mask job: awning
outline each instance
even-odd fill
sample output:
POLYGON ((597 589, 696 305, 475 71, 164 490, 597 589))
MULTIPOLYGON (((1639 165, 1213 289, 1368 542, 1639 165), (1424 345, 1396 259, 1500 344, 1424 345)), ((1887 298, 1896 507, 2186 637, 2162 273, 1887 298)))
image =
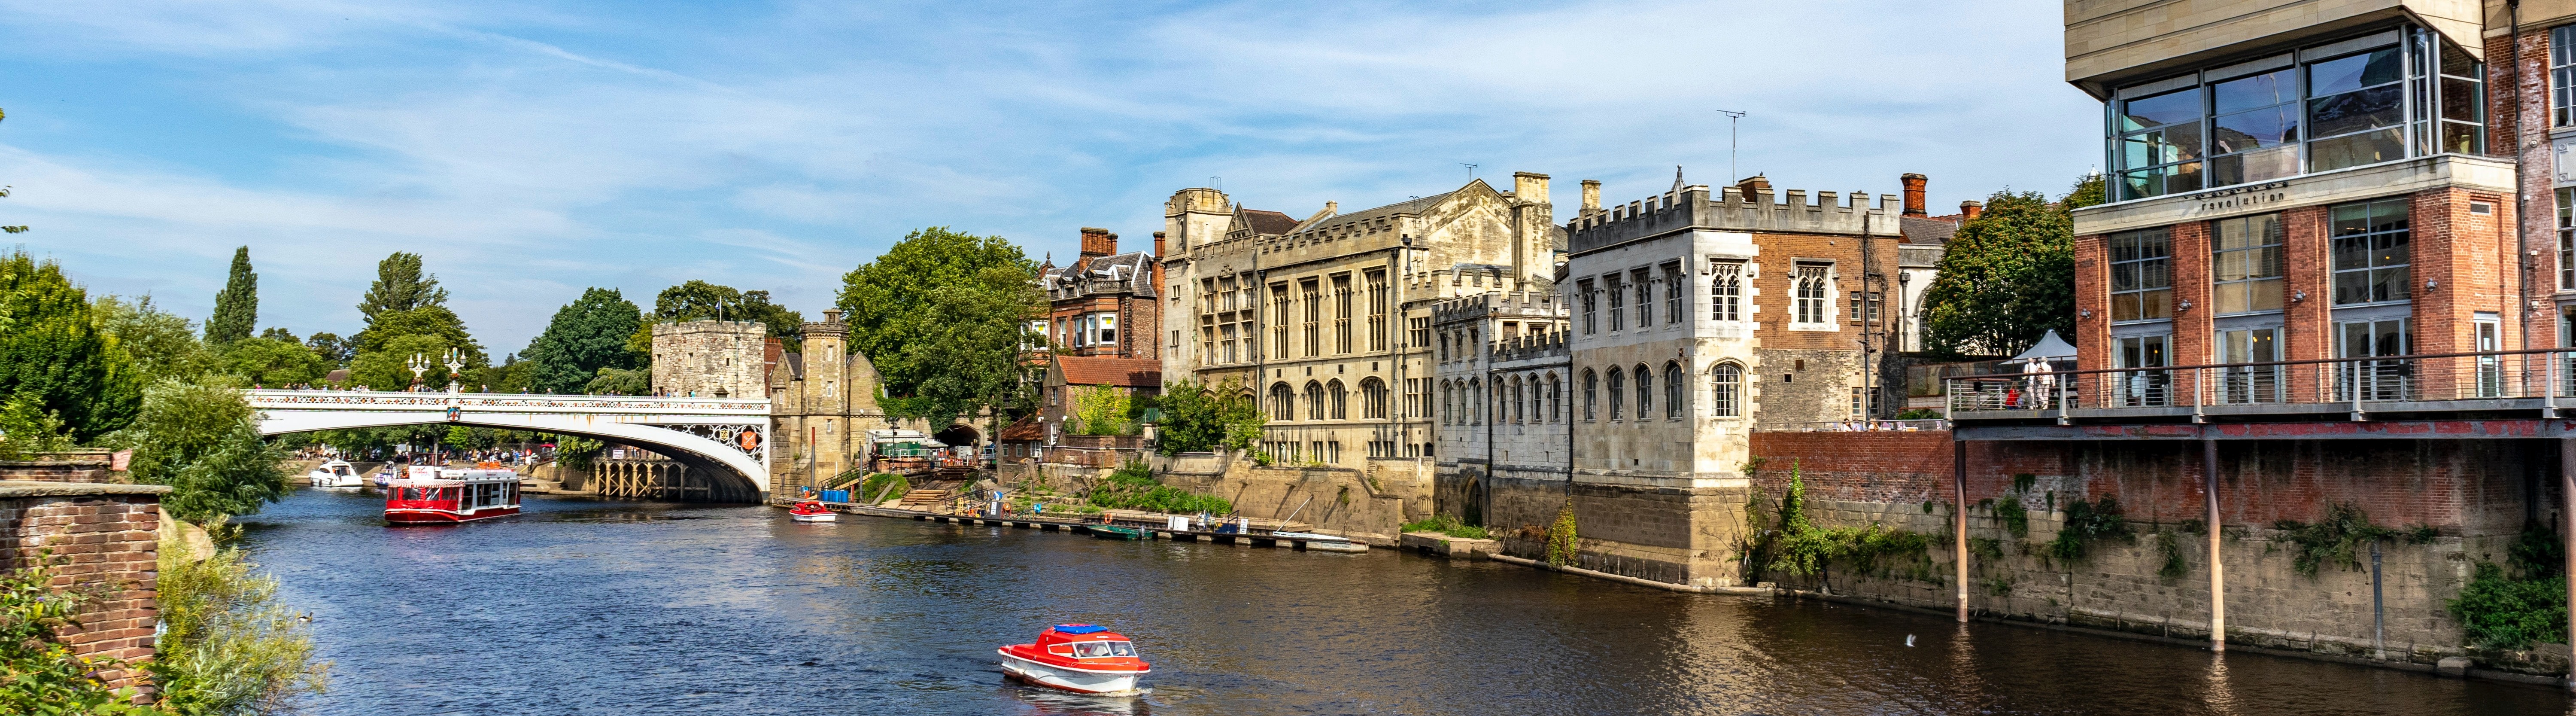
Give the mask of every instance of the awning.
POLYGON ((2043 360, 2066 359, 2076 358, 2077 352, 2076 348, 2064 340, 2052 329, 2031 348, 2009 359, 2013 361, 2027 361, 2035 358, 2043 360))

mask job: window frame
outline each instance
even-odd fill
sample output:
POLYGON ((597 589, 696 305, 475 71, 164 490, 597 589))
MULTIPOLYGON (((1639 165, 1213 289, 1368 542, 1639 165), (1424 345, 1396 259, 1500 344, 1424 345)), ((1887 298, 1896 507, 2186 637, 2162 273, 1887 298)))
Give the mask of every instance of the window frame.
POLYGON ((2109 315, 2112 324, 2170 320, 2174 314, 2173 259, 2173 243, 2169 226, 2113 233, 2106 238, 2105 284, 2109 289, 2109 315), (2137 312, 2124 318, 2121 310, 2123 296, 2135 296, 2137 312), (2120 278, 2124 267, 2134 272, 2130 288, 2123 288, 2120 278), (2161 313, 2149 312, 2150 301, 2161 293, 2161 313), (2160 253, 2149 255, 2149 248, 2159 249, 2160 253), (2128 258, 2122 258, 2124 249, 2129 250, 2128 258), (2123 241, 2134 243, 2124 248, 2123 241))
POLYGON ((2219 219, 2209 223, 2211 262, 2208 273, 2211 283, 2211 309, 2214 315, 2239 315, 2281 312, 2286 306, 2286 258, 2283 247, 2286 232, 2282 214, 2277 212, 2219 219), (2244 227, 2237 230, 2252 235, 2258 220, 2267 225, 2265 235, 2255 237, 2259 242, 2251 242, 2231 247, 2227 244, 2230 227, 2244 227), (2251 268, 2237 272, 2238 278, 2227 278, 2231 261, 2251 267, 2268 262, 2270 274, 2258 274, 2251 268), (2262 307, 2256 297, 2269 284, 2271 305, 2262 307), (2241 307, 2231 311, 2229 305, 2231 292, 2245 299, 2241 307))
POLYGON ((1708 264, 1711 307, 1710 317, 1712 321, 1731 322, 1741 321, 1743 278, 1746 265, 1744 261, 1710 258, 1708 264))
POLYGON ((2412 285, 2411 197, 2402 196, 2333 205, 2329 207, 2328 274, 2331 306, 2341 307, 2402 304, 2412 301, 2414 289, 2412 285), (2343 210, 2358 208, 2363 214, 2361 231, 2346 231, 2341 227, 2343 210), (2346 301, 2345 277, 2358 274, 2363 278, 2358 288, 2364 297, 2346 301), (2345 245, 2360 242, 2362 262, 2359 266, 2346 266, 2345 245), (2397 219, 2392 229, 2383 227, 2381 208, 2394 206, 2397 219), (2381 263, 2391 248, 2383 248, 2383 242, 2388 247, 2403 247, 2404 256, 2400 259, 2381 263), (2388 295, 2380 295, 2376 289, 2394 287, 2388 295))

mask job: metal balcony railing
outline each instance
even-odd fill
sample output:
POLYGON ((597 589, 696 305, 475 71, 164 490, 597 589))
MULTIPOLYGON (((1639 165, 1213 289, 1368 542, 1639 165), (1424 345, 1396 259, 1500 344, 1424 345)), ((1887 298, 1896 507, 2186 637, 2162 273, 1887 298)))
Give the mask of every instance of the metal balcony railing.
POLYGON ((2537 350, 2340 358, 2246 363, 1965 376, 1945 380, 1950 418, 2078 417, 2076 411, 2112 411, 2106 414, 2237 414, 2349 412, 2355 420, 2372 411, 2536 409, 2553 418, 2560 403, 2576 396, 2576 347, 2537 350))

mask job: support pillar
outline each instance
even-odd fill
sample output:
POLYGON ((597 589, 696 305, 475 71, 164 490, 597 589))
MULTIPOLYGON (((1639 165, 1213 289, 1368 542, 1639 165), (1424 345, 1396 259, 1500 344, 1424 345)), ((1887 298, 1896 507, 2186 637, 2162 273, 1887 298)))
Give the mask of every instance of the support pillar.
MULTIPOLYGON (((2567 565, 2569 577, 2569 596, 2576 597, 2576 439, 2561 439, 2561 476, 2560 485, 2562 501, 2561 529, 2562 539, 2567 541, 2567 565)), ((2566 686, 2572 691, 2576 691, 2576 672, 2571 672, 2566 686)), ((2570 622, 2571 633, 2576 633, 2576 611, 2571 611, 2570 622)))
POLYGON ((2221 552, 2222 527, 2219 508, 2219 487, 2217 461, 2217 441, 2205 439, 2201 442, 2203 447, 2206 512, 2206 530, 2208 538, 2208 563, 2210 572, 2211 644, 2212 652, 2225 652, 2224 573, 2221 552))
POLYGON ((1969 558, 1967 530, 1966 499, 1967 451, 1964 441, 1957 440, 1954 427, 1954 502, 1953 506, 1957 597, 1957 621, 1965 624, 1969 619, 1969 558))

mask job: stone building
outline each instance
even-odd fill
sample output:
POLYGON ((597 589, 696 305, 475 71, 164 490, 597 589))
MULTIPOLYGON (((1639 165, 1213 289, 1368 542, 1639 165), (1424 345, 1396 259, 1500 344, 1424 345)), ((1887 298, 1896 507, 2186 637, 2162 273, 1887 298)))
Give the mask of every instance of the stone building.
POLYGON ((1359 468, 1369 458, 1417 458, 1436 448, 1428 395, 1437 375, 1431 363, 1431 303, 1441 299, 1486 291, 1542 290, 1549 285, 1562 232, 1553 225, 1545 174, 1519 173, 1512 192, 1498 192, 1478 179, 1452 191, 1345 214, 1334 203, 1292 225, 1281 214, 1241 209, 1218 189, 1182 189, 1167 203, 1162 362, 1166 381, 1188 378, 1257 395, 1271 415, 1263 443, 1276 458, 1299 463, 1359 468))
POLYGON ((1440 300, 1433 304, 1434 362, 1438 369, 1434 412, 1437 423, 1435 509, 1482 525, 1490 503, 1489 475, 1530 484, 1562 481, 1568 467, 1568 423, 1563 412, 1571 395, 1566 302, 1555 292, 1519 291, 1484 293, 1440 300))
POLYGON ((1042 266, 1040 281, 1051 305, 1044 330, 1056 352, 1076 356, 1155 360, 1160 354, 1152 330, 1161 322, 1157 297, 1162 265, 1157 259, 1162 234, 1157 233, 1155 252, 1117 252, 1118 236, 1102 228, 1081 228, 1081 254, 1066 267, 1042 266))
POLYGON ((825 310, 823 321, 803 323, 802 353, 783 353, 765 381, 772 406, 772 494, 792 495, 796 487, 812 485, 866 465, 871 456, 867 431, 890 428, 925 429, 921 420, 899 421, 888 416, 877 401, 881 383, 877 371, 865 355, 847 351, 848 327, 838 310, 825 310))
POLYGON ((767 337, 765 324, 753 321, 706 320, 652 325, 652 389, 657 396, 761 398, 767 396, 767 375, 780 350, 778 342, 767 337))

